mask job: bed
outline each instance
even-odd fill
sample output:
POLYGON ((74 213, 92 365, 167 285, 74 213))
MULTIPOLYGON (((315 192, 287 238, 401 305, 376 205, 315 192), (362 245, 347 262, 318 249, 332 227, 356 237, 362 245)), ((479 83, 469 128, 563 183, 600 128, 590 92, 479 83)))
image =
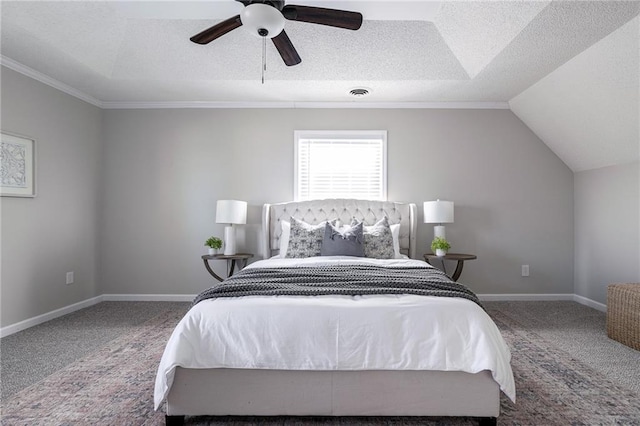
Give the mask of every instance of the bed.
MULTIPOLYGON (((157 372, 154 403, 157 410, 166 402, 166 424, 184 424, 185 416, 198 415, 225 416, 477 416, 482 424, 495 424, 500 411, 500 391, 516 402, 509 350, 496 326, 480 305, 465 298, 400 293, 390 290, 384 294, 328 294, 306 295, 274 293, 227 297, 213 297, 195 304, 177 326, 168 342, 157 372)), ((307 273, 305 268, 362 270, 377 269, 417 272, 432 266, 416 259, 416 204, 344 199, 328 199, 263 205, 262 259, 243 269, 247 276, 257 273, 291 271, 296 274, 307 273), (361 222, 369 226, 383 222, 393 229, 394 258, 378 259, 343 256, 326 256, 292 259, 279 257, 293 231, 291 220, 311 226, 331 222, 337 229, 342 224, 361 222)), ((231 277, 243 280, 242 272, 231 277)), ((291 239, 287 247, 296 246, 291 239)))

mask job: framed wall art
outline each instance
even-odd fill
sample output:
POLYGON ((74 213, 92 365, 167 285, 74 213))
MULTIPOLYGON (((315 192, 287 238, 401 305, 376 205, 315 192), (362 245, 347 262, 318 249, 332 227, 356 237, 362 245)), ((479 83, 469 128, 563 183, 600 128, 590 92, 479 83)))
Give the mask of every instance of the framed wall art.
POLYGON ((0 196, 23 197, 35 197, 36 193, 36 188, 35 184, 36 176, 36 167, 35 140, 26 137, 8 133, 1 132, 0 167, 0 173, 1 177, 0 186, 0 196))

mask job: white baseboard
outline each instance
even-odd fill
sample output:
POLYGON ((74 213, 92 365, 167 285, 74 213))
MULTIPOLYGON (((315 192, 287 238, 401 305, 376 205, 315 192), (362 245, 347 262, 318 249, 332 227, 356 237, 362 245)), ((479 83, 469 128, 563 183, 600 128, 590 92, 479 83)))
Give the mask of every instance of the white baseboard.
MULTIPOLYGON (((190 302, 197 296, 189 294, 105 294, 80 302, 4 327, 0 328, 0 337, 4 337, 67 314, 96 304, 105 301, 148 301, 185 302, 190 302)), ((574 301, 606 313, 606 305, 575 294, 478 294, 479 299, 483 301, 574 301)))
POLYGON ((479 299, 482 301, 574 301, 574 294, 478 294, 479 299))
POLYGON ((141 301, 148 302, 152 301, 177 302, 192 302, 197 295, 183 294, 104 294, 102 296, 104 301, 141 301))
POLYGON ((482 301, 573 301, 587 306, 603 312, 607 312, 607 307, 606 305, 576 294, 478 294, 479 299, 482 301))
POLYGON ((58 309, 8 326, 0 328, 0 337, 4 337, 18 332, 56 318, 73 312, 99 303, 103 301, 103 296, 98 296, 58 309))
POLYGON ((579 295, 575 294, 572 296, 574 296, 573 300, 576 302, 590 307, 603 312, 607 312, 607 308, 606 304, 603 304, 579 295))

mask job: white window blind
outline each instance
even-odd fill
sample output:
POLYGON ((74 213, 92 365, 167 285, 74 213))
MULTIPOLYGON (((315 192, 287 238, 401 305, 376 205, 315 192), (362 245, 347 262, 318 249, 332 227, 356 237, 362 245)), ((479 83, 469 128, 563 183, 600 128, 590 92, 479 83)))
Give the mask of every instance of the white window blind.
POLYGON ((297 131, 295 135, 296 143, 296 159, 295 200, 302 200, 328 198, 348 198, 386 200, 386 131, 315 132, 297 131))

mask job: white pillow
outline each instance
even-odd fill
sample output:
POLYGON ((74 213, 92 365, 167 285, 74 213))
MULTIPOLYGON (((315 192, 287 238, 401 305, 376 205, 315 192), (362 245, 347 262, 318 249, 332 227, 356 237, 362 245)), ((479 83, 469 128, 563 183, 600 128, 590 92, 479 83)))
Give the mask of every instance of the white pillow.
POLYGON ((399 241, 399 236, 400 224, 392 224, 394 225, 390 225, 390 228, 392 233, 393 243, 393 247, 396 260, 405 257, 401 254, 400 250, 399 241))
POLYGON ((281 230, 282 230, 279 243, 279 258, 285 258, 289 242, 291 225, 289 221, 281 220, 281 230))

